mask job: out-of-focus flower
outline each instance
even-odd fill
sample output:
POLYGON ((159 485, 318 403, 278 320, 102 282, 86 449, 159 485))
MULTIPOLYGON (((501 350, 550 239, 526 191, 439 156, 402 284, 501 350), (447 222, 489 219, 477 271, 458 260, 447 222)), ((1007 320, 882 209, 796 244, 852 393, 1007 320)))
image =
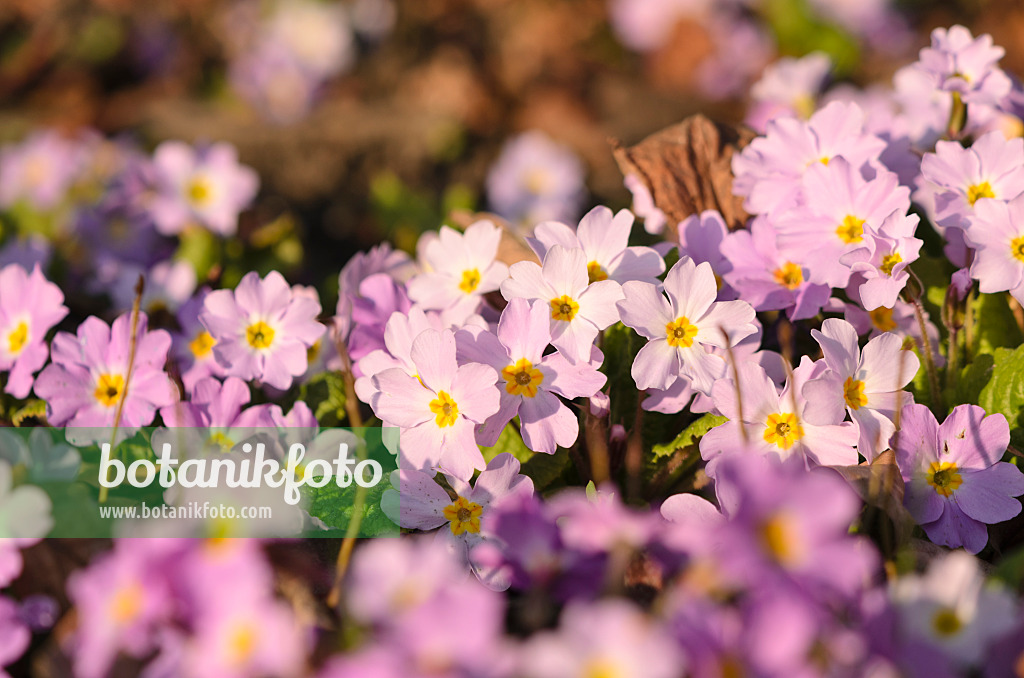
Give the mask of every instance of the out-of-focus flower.
MULTIPOLYGON (((460 330, 455 335, 460 359, 489 365, 499 372, 500 408, 477 432, 477 442, 486 446, 493 446, 507 425, 515 416, 519 416, 521 423, 520 431, 527 446, 537 452, 554 453, 557 447, 569 447, 576 441, 579 431, 578 416, 558 399, 557 395, 567 398, 591 397, 605 384, 606 378, 592 362, 581 360, 572 365, 558 352, 543 354, 551 339, 548 305, 538 301, 531 303, 523 299, 512 299, 501 315, 496 335, 478 328, 460 330)), ((594 353, 600 362, 600 352, 594 347, 594 353)))
POLYGON ((546 251, 542 266, 528 261, 518 262, 510 267, 510 277, 501 283, 501 291, 505 299, 524 298, 548 305, 550 310, 551 342, 571 362, 590 359, 592 346, 598 333, 618 320, 619 314, 615 304, 623 298, 620 285, 612 280, 590 282, 586 254, 580 249, 568 249, 560 245, 554 245, 546 251))
POLYGON ((1017 606, 1010 593, 986 582, 977 559, 963 552, 953 552, 933 561, 924 576, 908 575, 900 578, 892 586, 892 595, 898 611, 899 630, 909 638, 926 643, 928 652, 941 652, 944 658, 962 668, 978 665, 993 642, 1014 628, 1017 606))
POLYGON ((860 429, 859 450, 870 462, 882 450, 895 430, 894 419, 898 408, 909 401, 910 396, 901 390, 915 377, 921 363, 915 353, 903 349, 902 339, 888 332, 870 340, 862 351, 859 347, 856 330, 847 321, 831 318, 823 322, 821 331, 812 330, 812 335, 820 345, 829 369, 826 373, 809 381, 801 390, 808 403, 804 416, 810 423, 828 423, 843 418, 842 411, 847 410, 860 429))
POLYGON ((822 91, 832 67, 831 59, 825 53, 815 52, 801 58, 783 57, 765 69, 760 80, 751 87, 750 94, 753 101, 752 109, 747 112, 746 123, 756 130, 763 132, 768 121, 777 117, 788 116, 808 118, 815 112, 817 99, 822 91))
POLYGON ((199 380, 210 376, 220 378, 226 377, 226 368, 215 360, 213 348, 217 342, 199 320, 205 299, 210 292, 209 288, 205 287, 181 305, 176 315, 181 332, 173 333, 172 353, 180 371, 181 378, 187 392, 191 394, 199 380))
POLYGON ((500 568, 488 568, 473 560, 472 549, 489 537, 481 522, 487 512, 511 496, 518 494, 533 495, 533 481, 520 473, 520 462, 510 454, 504 453, 495 457, 480 474, 473 485, 459 478, 446 476, 448 483, 457 496, 453 499, 435 482, 432 474, 413 470, 393 471, 391 481, 393 489, 386 489, 381 499, 381 508, 392 521, 405 528, 425 530, 441 529, 439 535, 450 541, 462 560, 470 564, 474 572, 486 586, 496 590, 506 590, 510 584, 510 576, 500 568))
POLYGON ((370 403, 376 415, 388 424, 400 427, 399 444, 399 467, 420 470, 440 470, 461 479, 470 479, 475 469, 485 469, 483 457, 475 440, 474 428, 496 412, 499 406, 499 394, 495 384, 498 378, 496 371, 489 366, 477 363, 457 364, 455 338, 451 331, 425 330, 413 340, 410 357, 417 370, 415 378, 399 367, 382 370, 372 378, 375 391, 370 403))
POLYGON ((18 201, 23 200, 36 209, 47 210, 57 206, 65 197, 85 165, 85 147, 77 140, 68 138, 53 130, 43 130, 32 134, 19 144, 0 149, 0 206, 9 207, 18 201))
POLYGON ((157 410, 178 400, 178 389, 163 370, 172 339, 165 330, 147 331, 147 316, 140 312, 135 339, 131 337, 131 314, 120 315, 111 327, 94 316, 87 318, 79 327, 75 336, 61 331, 54 339, 51 348, 52 363, 46 367, 36 380, 35 393, 47 402, 47 419, 52 425, 74 427, 113 427, 117 411, 121 412, 120 426, 132 428, 147 425, 152 422, 157 410), (129 365, 133 342, 135 346, 134 363, 129 365))
POLYGON ((40 488, 30 485, 13 487, 13 469, 7 461, 0 459, 0 588, 4 588, 20 575, 22 570, 22 560, 20 549, 35 544, 51 530, 54 522, 51 513, 52 505, 50 499, 40 488))
POLYGON ((56 481, 70 482, 75 478, 81 465, 81 455, 77 449, 61 442, 55 442, 50 429, 42 427, 32 428, 27 439, 17 433, 15 429, 0 429, 0 458, 9 462, 16 472, 25 471, 30 482, 37 483, 56 481))
POLYGON ((324 333, 325 327, 316 320, 321 310, 319 302, 309 295, 295 293, 278 271, 272 271, 262 280, 256 272, 247 273, 234 290, 215 290, 205 297, 199 319, 215 342, 212 349, 216 360, 224 366, 228 374, 246 380, 258 380, 280 390, 287 389, 308 367, 308 350, 324 333))
POLYGON ((223 236, 230 236, 236 232, 239 213, 253 201, 259 186, 259 178, 253 169, 239 164, 235 148, 227 143, 217 143, 210 146, 195 148, 181 141, 166 141, 159 145, 154 152, 154 165, 157 176, 158 193, 152 199, 148 208, 160 232, 170 235, 179 233, 192 223, 223 236))
POLYGON ((709 347, 725 348, 758 331, 753 322, 755 310, 745 301, 715 302, 717 288, 710 264, 695 265, 689 258, 683 258, 667 274, 664 286, 668 301, 655 286, 645 282, 628 282, 622 287, 625 298, 618 305, 624 324, 635 329, 650 340, 637 355, 630 371, 638 388, 668 388, 677 377, 689 378, 695 390, 709 394, 715 380, 725 376, 726 363, 721 356, 710 352, 709 347))
POLYGON ((0 595, 0 676, 7 678, 7 673, 2 669, 18 660, 29 647, 31 639, 31 632, 22 619, 18 604, 11 599, 0 595))
POLYGON ((542 261, 549 247, 557 244, 568 249, 582 249, 588 260, 587 269, 590 282, 610 279, 621 284, 631 280, 658 283, 657 277, 665 271, 665 264, 658 252, 651 248, 637 246, 629 247, 628 242, 634 217, 628 210, 622 210, 614 215, 607 207, 597 206, 582 218, 576 231, 564 224, 557 222, 545 222, 538 225, 532 238, 527 238, 527 242, 542 261))
POLYGON ((140 308, 150 314, 160 311, 175 312, 195 291, 197 280, 195 269, 188 261, 180 260, 174 261, 168 260, 158 263, 148 270, 132 265, 121 265, 117 267, 116 277, 111 286, 110 293, 117 310, 130 310, 134 302, 136 285, 141 274, 145 279, 144 291, 140 303, 140 308))
POLYGON ((965 103, 997 105, 1010 93, 1012 86, 1010 79, 998 66, 998 62, 1005 54, 1005 49, 993 45, 992 37, 987 34, 975 38, 965 26, 955 25, 948 29, 936 28, 931 33, 931 46, 921 50, 919 63, 922 69, 932 77, 934 86, 944 91, 958 93, 965 103))
POLYGON ((676 643, 650 618, 645 615, 631 603, 624 600, 609 599, 599 602, 570 604, 563 612, 558 630, 543 632, 531 638, 520 654, 522 674, 531 678, 590 678, 596 676, 613 676, 625 678, 668 678, 679 675, 684 666, 684 659, 676 643))
POLYGON ((501 238, 501 229, 489 221, 480 221, 469 226, 463 235, 446 225, 441 228, 438 238, 431 241, 423 248, 424 272, 411 279, 408 284, 409 297, 425 309, 441 310, 456 306, 460 307, 454 312, 468 315, 478 310, 484 294, 498 290, 501 283, 508 275, 508 266, 495 260, 501 238))
POLYGON ((1000 460, 1009 443, 1009 427, 1002 414, 986 416, 983 408, 971 405, 958 405, 940 426, 927 406, 913 404, 902 408, 901 427, 895 442, 897 461, 906 483, 905 503, 913 516, 921 525, 934 543, 957 548, 962 546, 971 553, 978 553, 988 542, 987 525, 1009 520, 1021 512, 1021 502, 1013 498, 1024 494, 1024 475, 1013 465, 1000 460))
POLYGON ((584 195, 584 169, 579 159, 570 149, 555 142, 538 130, 521 134, 506 143, 500 156, 490 170, 486 180, 488 200, 493 210, 510 221, 526 228, 534 223, 547 220, 566 222, 575 221, 581 208, 584 195))
POLYGON ((9 264, 0 270, 0 287, 3 291, 0 301, 0 371, 9 371, 4 390, 17 398, 26 398, 31 390, 35 372, 42 368, 47 358, 46 333, 67 315, 68 309, 63 305, 64 297, 59 288, 45 279, 37 263, 29 274, 24 268, 15 264, 9 264))

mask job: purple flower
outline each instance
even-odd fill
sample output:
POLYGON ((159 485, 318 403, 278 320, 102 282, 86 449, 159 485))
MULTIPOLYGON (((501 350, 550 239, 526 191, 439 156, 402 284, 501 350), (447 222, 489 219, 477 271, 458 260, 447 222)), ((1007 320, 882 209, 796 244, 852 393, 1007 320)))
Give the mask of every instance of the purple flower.
POLYGON ((44 491, 32 485, 13 486, 14 477, 12 466, 5 460, 0 460, 0 588, 5 588, 21 574, 23 561, 19 550, 33 545, 48 534, 53 526, 53 519, 51 515, 52 503, 44 491))
POLYGON ((756 130, 763 132, 768 121, 783 116, 797 117, 807 119, 815 112, 817 99, 823 89, 832 67, 831 59, 823 52, 815 52, 800 58, 784 57, 765 68, 760 79, 750 89, 753 106, 746 115, 746 123, 756 130))
POLYGON ((494 211, 512 222, 527 225, 546 220, 573 221, 577 218, 584 195, 583 167, 578 157, 568 148, 551 140, 543 132, 529 131, 507 141, 499 157, 488 173, 486 184, 488 201, 494 211))
POLYGON ((998 130, 981 136, 968 149, 959 143, 939 140, 936 144, 934 153, 925 153, 920 168, 927 187, 934 192, 934 220, 938 226, 969 229, 977 201, 985 197, 1008 201, 1024 192, 1024 140, 1018 138, 1008 139, 998 130))
POLYGON ((32 134, 16 146, 6 146, 0 150, 0 205, 8 208, 21 199, 37 209, 47 210, 57 206, 64 198, 85 165, 84 146, 80 142, 65 137, 53 130, 44 130, 32 134))
POLYGON ((983 294, 1008 290, 1019 302, 1024 303, 1024 194, 1008 202, 992 199, 981 199, 975 205, 975 216, 965 236, 969 244, 975 248, 975 258, 969 269, 973 278, 979 280, 979 289, 983 294))
POLYGON ((223 236, 231 236, 237 231, 238 214, 251 203, 257 192, 259 184, 258 175, 250 168, 239 164, 236 151, 230 144, 220 143, 197 149, 183 142, 167 141, 159 145, 154 153, 154 163, 158 178, 159 191, 150 204, 151 213, 160 232, 170 236, 179 233, 193 222, 223 236))
POLYGON ((730 450, 745 447, 762 454, 771 454, 785 460, 796 455, 807 465, 854 465, 858 459, 856 448, 858 434, 856 426, 845 421, 843 412, 833 413, 828 420, 809 421, 805 414, 811 406, 801 394, 804 385, 824 372, 826 368, 822 362, 814 363, 805 356, 799 367, 794 371, 792 380, 780 394, 762 367, 750 361, 737 365, 738 385, 730 379, 721 379, 715 383, 712 395, 716 407, 729 421, 713 429, 703 436, 699 444, 702 457, 711 461, 706 470, 710 477, 715 477, 719 455, 730 450))
MULTIPOLYGON (((477 442, 486 446, 494 445, 505 427, 516 416, 520 417, 522 438, 530 450, 553 454, 557 447, 569 447, 576 441, 579 430, 578 416, 558 399, 557 395, 567 398, 591 397, 604 385, 606 378, 592 362, 581 361, 571 365, 559 352, 543 354, 551 339, 548 307, 545 303, 513 298, 501 315, 496 334, 480 329, 462 329, 455 334, 460 360, 490 365, 500 374, 500 407, 477 432, 477 442)), ((600 350, 593 348, 597 365, 601 360, 600 350)))
POLYGON ((4 390, 17 398, 26 398, 32 387, 35 372, 42 368, 48 356, 46 333, 68 314, 68 309, 63 305, 64 297, 59 288, 45 279, 37 263, 30 273, 14 263, 0 269, 0 287, 3 291, 3 296, 0 300, 0 370, 9 372, 4 390))
POLYGON ((722 357, 710 352, 709 348, 730 346, 758 331, 754 323, 755 310, 745 301, 715 302, 717 287, 710 263, 695 264, 688 258, 683 258, 667 274, 664 285, 667 301, 656 286, 642 282, 628 282, 623 287, 625 299, 617 304, 624 324, 635 329, 650 340, 637 355, 630 372, 639 389, 667 389, 679 376, 689 379, 696 390, 709 394, 715 380, 725 376, 726 364, 722 357))
POLYGON ((931 76, 934 86, 943 91, 958 93, 965 103, 997 105, 1010 93, 1012 86, 1010 79, 998 66, 998 62, 1005 54, 1005 49, 993 45, 992 37, 988 33, 975 39, 968 29, 960 25, 955 25, 948 29, 936 28, 931 32, 931 46, 921 50, 919 63, 922 69, 931 76))
POLYGON ((651 234, 660 234, 664 231, 667 221, 667 215, 655 205, 652 194, 641 178, 634 174, 627 174, 624 179, 624 185, 630 192, 633 198, 632 211, 639 217, 644 220, 644 226, 646 231, 651 234))
POLYGON ((290 288, 281 273, 272 270, 262 281, 256 271, 246 274, 234 291, 220 290, 209 293, 205 298, 199 319, 214 340, 213 351, 216 360, 225 367, 228 374, 246 380, 257 380, 282 390, 289 388, 294 378, 303 374, 308 368, 308 351, 323 334, 326 328, 316 320, 322 308, 316 299, 306 294, 301 294, 290 288))
POLYGON ((859 169, 843 157, 835 157, 826 164, 816 163, 806 169, 802 182, 805 204, 780 215, 774 222, 779 234, 778 240, 780 252, 809 268, 811 282, 843 288, 849 280, 850 269, 840 261, 842 256, 861 246, 866 232, 879 229, 885 219, 895 212, 904 215, 910 208, 909 189, 898 186, 898 176, 888 171, 880 172, 870 181, 864 180, 859 169))
POLYGON ((409 297, 425 309, 440 310, 458 306, 461 313, 468 315, 477 311, 483 299, 484 294, 498 290, 501 282, 508 277, 508 266, 495 260, 502 235, 501 229, 489 221, 480 221, 469 226, 463 235, 448 226, 442 226, 438 237, 428 242, 423 248, 423 260, 425 272, 414 277, 408 284, 409 297))
POLYGON ((204 287, 194 296, 181 305, 176 315, 181 332, 173 333, 172 353, 180 370, 183 383, 187 392, 191 394, 198 382, 206 377, 222 378, 226 376, 226 368, 216 361, 213 350, 216 341, 199 320, 205 299, 210 292, 209 288, 204 287))
POLYGON ((690 215, 678 225, 679 245, 680 256, 687 256, 698 264, 706 262, 711 265, 718 288, 718 299, 722 301, 736 299, 736 293, 722 282, 725 274, 732 271, 733 266, 722 250, 722 245, 730 232, 719 212, 715 210, 707 210, 699 214, 690 215))
POLYGON ((163 370, 172 339, 165 330, 147 331, 147 316, 140 312, 135 340, 134 365, 129 365, 131 346, 131 314, 120 315, 110 327, 97 317, 89 317, 78 328, 77 335, 61 332, 54 338, 51 349, 52 363, 46 367, 36 380, 35 393, 47 402, 47 419, 52 425, 74 427, 113 427, 117 410, 121 410, 120 426, 132 428, 151 424, 158 409, 178 401, 178 389, 163 370))
POLYGON ((858 448, 869 462, 884 448, 895 429, 894 419, 897 411, 911 397, 901 390, 915 377, 921 363, 913 351, 903 350, 903 340, 889 332, 870 340, 861 352, 856 331, 847 321, 831 318, 823 322, 821 331, 812 330, 812 336, 820 345, 829 371, 805 383, 801 393, 808 402, 804 417, 811 423, 829 423, 843 419, 843 410, 847 410, 860 429, 858 448))
POLYGON ((552 343, 571 362, 589 360, 593 343, 599 332, 620 319, 615 304, 623 298, 620 285, 612 280, 589 282, 586 254, 580 249, 570 249, 554 244, 545 254, 542 266, 527 261, 519 262, 510 267, 510 278, 501 283, 501 292, 505 299, 522 298, 549 305, 552 343))
POLYGON ((962 546, 972 553, 978 553, 988 541, 987 525, 1009 520, 1021 512, 1021 504, 1015 497, 1024 494, 1024 474, 1013 465, 1000 460, 1009 443, 1009 426, 1001 413, 987 416, 982 408, 971 405, 958 405, 940 426, 926 406, 915 404, 902 408, 901 429, 895 442, 898 463, 906 484, 905 504, 933 542, 955 548, 962 546))
POLYGON ((897 302, 899 295, 909 280, 908 264, 918 259, 923 241, 912 236, 920 218, 915 215, 909 215, 896 211, 884 220, 878 229, 865 231, 865 246, 851 251, 840 258, 841 263, 850 267, 851 272, 860 276, 858 295, 866 311, 872 311, 881 307, 892 308, 897 302))
POLYGON ((28 648, 31 640, 31 632, 27 626, 22 620, 18 604, 11 599, 0 595, 0 676, 7 678, 7 674, 2 668, 16 662, 28 648))
POLYGON ((628 210, 622 210, 615 214, 607 207, 597 206, 582 218, 576 231, 564 224, 552 221, 541 223, 535 228, 533 237, 528 237, 527 241, 539 258, 543 260, 548 249, 556 244, 569 249, 582 249, 588 260, 587 269, 590 282, 610 279, 621 284, 632 280, 648 282, 654 284, 665 269, 665 264, 659 253, 650 247, 627 246, 634 218, 628 210))
POLYGON ((653 619, 645 615, 631 603, 624 600, 609 599, 592 603, 575 602, 565 607, 558 630, 542 632, 531 638, 520 654, 522 675, 532 678, 590 678, 596 676, 613 676, 627 678, 670 678, 680 675, 684 667, 683 657, 677 645, 653 619))
POLYGON ((749 232, 742 230, 727 234, 720 249, 732 268, 723 275, 728 284, 746 301, 758 311, 786 310, 789 320, 799 320, 814 317, 828 300, 831 291, 828 285, 809 283, 809 269, 782 255, 777 245, 777 234, 767 218, 757 217, 751 223, 749 232))
POLYGON ((472 559, 472 550, 490 537, 482 523, 486 514, 510 497, 520 494, 533 495, 533 481, 520 473, 520 462, 510 454, 504 453, 496 456, 479 475, 473 485, 454 476, 446 476, 449 485, 457 495, 453 498, 434 480, 433 474, 407 469, 393 472, 391 479, 392 489, 386 489, 381 499, 381 508, 392 521, 404 528, 424 530, 441 529, 437 536, 446 540, 462 561, 468 563, 482 583, 495 590, 506 590, 510 584, 510 573, 501 568, 489 568, 472 559))
POLYGON ((1018 605, 1010 592, 986 582, 977 559, 963 552, 953 552, 933 560, 924 576, 907 575, 895 581, 891 588, 891 595, 898 611, 898 631, 909 640, 921 641, 927 646, 921 649, 929 654, 938 653, 947 663, 963 669, 978 665, 985 658, 987 649, 1001 636, 1013 629, 1018 605))
POLYGON ((461 479, 469 479, 475 469, 485 469, 483 457, 475 440, 474 429, 499 409, 499 393, 495 385, 499 375, 489 366, 477 363, 457 364, 455 338, 451 331, 425 330, 413 341, 410 357, 416 369, 416 378, 400 368, 384 369, 371 379, 375 390, 370 403, 375 413, 387 425, 400 427, 399 444, 399 467, 424 470, 438 469, 461 479))

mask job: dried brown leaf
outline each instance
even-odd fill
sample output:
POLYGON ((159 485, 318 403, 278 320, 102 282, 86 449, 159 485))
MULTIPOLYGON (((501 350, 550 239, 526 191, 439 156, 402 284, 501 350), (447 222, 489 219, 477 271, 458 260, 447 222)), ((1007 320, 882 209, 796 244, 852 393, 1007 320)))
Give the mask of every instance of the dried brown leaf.
POLYGON ((637 175, 650 191, 657 207, 667 214, 671 238, 676 237, 676 225, 690 215, 711 209, 720 211, 730 229, 742 228, 749 216, 742 208, 742 198, 733 195, 732 156, 756 136, 751 130, 714 122, 699 113, 648 137, 630 148, 613 141, 615 158, 623 175, 637 175))

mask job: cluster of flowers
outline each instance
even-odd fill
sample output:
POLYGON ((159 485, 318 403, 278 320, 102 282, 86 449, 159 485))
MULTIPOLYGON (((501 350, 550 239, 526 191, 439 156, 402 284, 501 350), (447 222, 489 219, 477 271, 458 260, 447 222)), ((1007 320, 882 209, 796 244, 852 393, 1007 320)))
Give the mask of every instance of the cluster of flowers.
MULTIPOLYGON (((1024 473, 1002 459, 1010 443, 1010 421, 970 403, 946 411, 935 389, 906 390, 924 365, 931 378, 941 361, 939 328, 929 322, 910 269, 925 245, 912 199, 946 239, 951 307, 980 291, 1018 294, 1024 277, 1024 143, 997 128, 1019 94, 997 64, 1002 51, 958 27, 937 31, 912 70, 929 83, 930 118, 850 92, 804 119, 782 115, 733 159, 735 186, 752 218, 735 232, 712 210, 672 225, 637 180, 628 180, 647 230, 668 237, 652 246, 630 246, 635 214, 597 206, 576 225, 545 220, 526 238, 533 255, 505 264, 499 257, 504 230, 487 220, 422 236, 415 260, 385 244, 351 258, 340 273, 337 313, 325 326, 317 291, 288 284, 280 273, 246 275, 234 289, 188 291, 180 300, 173 332, 149 326, 153 314, 122 314, 110 325, 95 317, 45 340, 68 312, 60 289, 23 260, 0 269, 0 367, 8 394, 43 398, 50 424, 76 426, 259 422, 277 426, 314 419, 304 404, 286 417, 275 403, 248 406, 253 382, 271 401, 305 378, 330 369, 349 373, 355 394, 385 426, 399 428, 398 465, 380 507, 399 526, 436 535, 373 543, 357 549, 346 583, 339 634, 330 633, 313 602, 283 603, 289 581, 275 578, 259 542, 121 541, 68 582, 78 622, 65 647, 83 677, 106 675, 120 653, 146 663, 147 675, 499 676, 854 675, 1008 675, 1022 660, 1024 623, 1015 594, 986 579, 978 555, 989 542, 988 526, 1020 515, 1024 473), (716 423, 690 452, 714 485, 715 505, 692 492, 665 497, 657 511, 626 506, 610 485, 542 496, 516 454, 486 452, 504 437, 523 443, 517 455, 534 460, 570 447, 598 471, 599 451, 626 437, 642 446, 644 413, 677 414, 716 423), (924 575, 914 563, 886 562, 846 477, 886 466, 902 483, 901 504, 934 545, 924 575), (763 321, 800 335, 821 359, 762 347, 763 321), (626 391, 644 391, 633 424, 611 416, 626 391), (629 363, 633 384, 611 383, 610 361, 629 363), (640 350, 625 349, 606 332, 618 323, 640 350), (342 641, 348 653, 323 663, 342 641)), ((229 236, 257 185, 224 145, 198 152, 170 141, 112 174, 105 197, 89 207, 166 236, 201 227, 229 236)), ((45 613, 0 596, 0 665, 18 659, 45 613)), ((31 486, 12 486, 7 462, 0 462, 0 501, 41 508, 31 486)), ((33 525, 15 526, 0 509, 0 536, 31 541, 47 533, 46 513, 33 525)), ((18 575, 23 541, 6 541, 0 553, 0 587, 18 575)), ((9 190, 8 206, 41 188, 37 181, 9 190)), ((952 365, 960 346, 950 338, 945 359, 952 365)), ((58 203, 77 174, 52 193, 58 203)), ((2 163, 28 162, 9 150, 2 163)))

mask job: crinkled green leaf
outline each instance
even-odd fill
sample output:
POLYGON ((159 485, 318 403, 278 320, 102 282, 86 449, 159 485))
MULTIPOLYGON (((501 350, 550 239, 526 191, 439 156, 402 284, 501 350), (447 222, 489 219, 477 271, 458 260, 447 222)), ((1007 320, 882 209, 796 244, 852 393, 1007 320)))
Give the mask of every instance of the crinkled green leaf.
POLYGON ((711 429, 726 422, 728 418, 708 413, 694 421, 683 430, 675 439, 668 443, 654 445, 652 449, 653 455, 657 458, 669 456, 678 450, 684 449, 698 442, 701 437, 711 429))
POLYGON ((488 463, 498 455, 504 453, 509 453, 522 463, 526 462, 534 456, 533 452, 527 448, 520 434, 511 422, 503 430, 494 446, 488 447, 481 447, 484 458, 488 463))
POLYGON ((999 348, 995 350, 993 357, 994 361, 991 372, 991 377, 985 386, 980 391, 977 403, 989 414, 1000 413, 1004 415, 1009 423, 1012 443, 1018 446, 1024 445, 1024 346, 1020 346, 1015 349, 999 348))

